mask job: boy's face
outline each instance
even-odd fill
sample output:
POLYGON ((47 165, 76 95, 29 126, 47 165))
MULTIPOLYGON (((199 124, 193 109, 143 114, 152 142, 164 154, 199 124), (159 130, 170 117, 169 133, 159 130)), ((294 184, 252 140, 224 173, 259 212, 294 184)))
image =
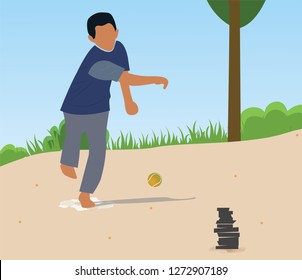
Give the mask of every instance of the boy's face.
POLYGON ((95 29, 95 38, 89 35, 88 37, 90 41, 94 43, 101 48, 105 50, 110 51, 114 48, 117 36, 118 36, 118 30, 115 30, 113 26, 109 23, 102 26, 96 26, 95 29))

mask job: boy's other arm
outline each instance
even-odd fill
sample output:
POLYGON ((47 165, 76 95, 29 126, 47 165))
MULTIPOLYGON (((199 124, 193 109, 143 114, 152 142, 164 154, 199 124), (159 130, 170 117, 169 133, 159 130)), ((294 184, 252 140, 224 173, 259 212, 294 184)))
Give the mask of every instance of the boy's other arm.
POLYGON ((165 90, 168 84, 168 80, 166 78, 158 76, 143 76, 132 74, 131 75, 128 71, 124 71, 121 76, 120 75, 119 82, 122 84, 127 84, 133 86, 138 86, 152 84, 163 84, 165 90))
MULTIPOLYGON (((91 68, 88 73, 91 76, 97 79, 107 81, 111 80, 115 81, 119 81, 121 76, 125 70, 125 69, 109 61, 105 61, 103 60, 95 63, 91 68)), ((129 84, 123 81, 124 82, 120 82, 121 87, 124 99, 125 108, 127 113, 131 115, 135 115, 138 111, 138 107, 137 105, 132 99, 130 88, 129 84)))
POLYGON ((134 115, 138 112, 138 108, 137 104, 133 101, 131 93, 129 84, 120 81, 120 84, 123 95, 126 112, 130 115, 134 115))

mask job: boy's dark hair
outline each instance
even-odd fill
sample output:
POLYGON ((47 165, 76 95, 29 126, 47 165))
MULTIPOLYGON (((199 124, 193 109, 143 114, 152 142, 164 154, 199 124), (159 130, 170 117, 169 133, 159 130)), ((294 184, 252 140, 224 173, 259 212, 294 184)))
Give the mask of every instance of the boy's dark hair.
POLYGON ((113 17, 110 13, 102 12, 92 15, 88 20, 87 23, 87 28, 89 35, 95 38, 95 27, 98 26, 102 26, 109 23, 113 26, 116 31, 116 26, 115 21, 113 17))

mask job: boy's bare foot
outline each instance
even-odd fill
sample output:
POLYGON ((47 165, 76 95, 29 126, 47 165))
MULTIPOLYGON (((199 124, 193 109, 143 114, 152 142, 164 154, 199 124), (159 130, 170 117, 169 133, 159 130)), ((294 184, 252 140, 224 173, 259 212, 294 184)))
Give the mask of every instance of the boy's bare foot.
POLYGON ((76 179, 77 177, 76 173, 74 169, 74 167, 62 164, 61 163, 61 167, 60 165, 62 171, 64 175, 73 179, 76 179))
POLYGON ((90 195, 89 193, 81 192, 79 196, 79 200, 81 204, 82 207, 85 208, 91 208, 95 206, 95 203, 90 199, 90 195))

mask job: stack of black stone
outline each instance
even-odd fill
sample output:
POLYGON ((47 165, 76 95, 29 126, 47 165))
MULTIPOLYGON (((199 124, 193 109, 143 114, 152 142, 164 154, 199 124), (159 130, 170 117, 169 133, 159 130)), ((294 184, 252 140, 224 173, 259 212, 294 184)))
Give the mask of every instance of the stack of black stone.
POLYGON ((233 220, 232 213, 234 212, 229 210, 231 208, 216 208, 219 213, 219 221, 218 219, 216 223, 218 227, 214 229, 214 232, 218 234, 219 240, 218 242, 219 246, 216 246, 216 249, 238 249, 239 245, 239 235, 240 237, 239 228, 237 227, 233 227, 233 224, 237 221, 233 220))

